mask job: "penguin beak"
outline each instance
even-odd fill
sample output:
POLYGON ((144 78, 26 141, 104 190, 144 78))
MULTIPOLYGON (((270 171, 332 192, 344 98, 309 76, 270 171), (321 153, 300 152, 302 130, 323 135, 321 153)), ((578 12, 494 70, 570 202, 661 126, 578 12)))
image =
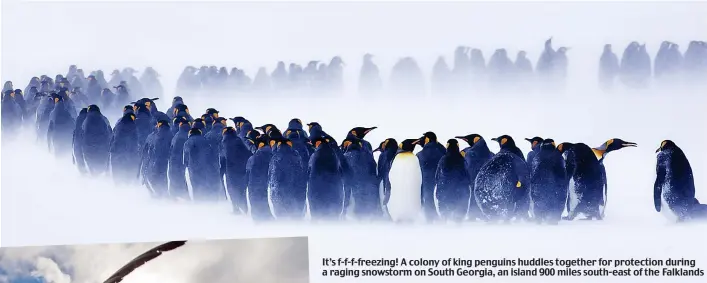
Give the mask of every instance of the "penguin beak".
POLYGON ((380 147, 377 148, 373 150, 374 154, 376 152, 380 152, 381 151, 380 147))
POLYGON ((498 139, 496 138, 491 138, 492 141, 498 141, 498 139))
POLYGON ((637 147, 637 144, 632 142, 624 142, 622 145, 622 147, 637 147))
POLYGON ((364 132, 364 134, 367 134, 371 131, 375 129, 377 129, 377 127, 373 127, 366 129, 364 132))
POLYGON ((532 142, 532 139, 528 138, 525 138, 526 141, 531 142, 532 142))
POLYGON ((655 153, 659 153, 662 149, 663 148, 658 148, 655 152, 655 153))

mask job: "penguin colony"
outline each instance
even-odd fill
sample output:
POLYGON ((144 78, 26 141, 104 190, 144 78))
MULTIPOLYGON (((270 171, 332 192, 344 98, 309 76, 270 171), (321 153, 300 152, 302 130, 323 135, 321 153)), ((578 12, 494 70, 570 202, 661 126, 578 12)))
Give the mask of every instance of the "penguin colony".
MULTIPOLYGON (((520 87, 526 90, 531 86, 538 85, 544 89, 560 89, 567 75, 569 62, 568 55, 570 48, 566 47, 553 48, 551 38, 546 41, 543 50, 534 66, 525 51, 519 51, 514 59, 509 58, 508 50, 502 48, 494 51, 487 59, 482 50, 463 46, 455 49, 452 63, 448 64, 444 56, 440 56, 432 67, 429 85, 430 93, 439 95, 461 93, 487 88, 491 91, 502 91, 510 87, 520 87)), ((206 95, 215 91, 273 93, 304 91, 308 94, 331 94, 343 90, 343 60, 336 55, 328 64, 312 60, 304 67, 292 62, 287 66, 281 60, 270 74, 265 67, 259 68, 253 79, 241 69, 234 68, 229 72, 226 67, 204 66, 197 68, 191 66, 185 67, 178 81, 178 96, 188 97, 200 91, 206 95)), ((619 83, 625 87, 641 89, 651 86, 675 86, 684 83, 694 86, 707 82, 707 43, 703 41, 691 41, 683 55, 677 44, 664 40, 652 61, 645 44, 631 42, 620 57, 615 54, 611 44, 606 44, 599 60, 599 84, 603 90, 610 91, 619 83)), ((362 95, 373 95, 387 93, 425 94, 427 90, 422 69, 414 58, 406 57, 398 60, 392 67, 388 84, 384 86, 381 71, 374 61, 373 54, 364 54, 362 61, 362 66, 359 72, 358 89, 362 95)))
MULTIPOLYGON (((134 77, 131 69, 114 72, 117 94, 103 87, 102 73, 98 70, 84 80, 81 70, 72 65, 67 76, 31 78, 27 99, 19 89, 4 91, 2 99, 2 137, 13 138, 22 127, 34 127, 39 139, 46 142, 50 151, 59 156, 70 156, 80 173, 90 176, 109 174, 120 185, 140 184, 148 189, 154 197, 192 200, 196 202, 211 202, 230 199, 234 213, 248 215, 256 221, 285 220, 303 220, 308 213, 313 221, 353 219, 368 221, 392 221, 401 223, 483 221, 493 222, 530 221, 555 225, 562 219, 604 220, 608 197, 607 173, 604 166, 607 154, 637 144, 617 138, 610 139, 594 149, 583 143, 556 143, 553 139, 539 137, 527 138, 532 150, 525 156, 512 136, 504 135, 489 139, 501 145, 498 153, 490 152, 485 138, 477 134, 457 136, 442 144, 434 132, 427 132, 418 137, 401 140, 386 138, 375 147, 364 137, 377 127, 354 127, 339 143, 317 122, 305 123, 294 117, 285 128, 270 124, 255 124, 243 117, 223 118, 214 107, 195 119, 181 97, 175 97, 166 113, 158 110, 155 98, 132 99, 144 93, 156 93, 161 88, 155 71, 149 68, 141 81, 134 77), (118 109, 119 103, 126 104, 115 123, 110 122, 106 113, 118 109), (71 86, 87 85, 88 96, 76 88, 70 92, 71 86)), ((696 200, 693 173, 686 156, 672 140, 662 141, 658 150, 654 201, 656 210, 676 221, 703 219, 707 214, 707 206, 696 200)))

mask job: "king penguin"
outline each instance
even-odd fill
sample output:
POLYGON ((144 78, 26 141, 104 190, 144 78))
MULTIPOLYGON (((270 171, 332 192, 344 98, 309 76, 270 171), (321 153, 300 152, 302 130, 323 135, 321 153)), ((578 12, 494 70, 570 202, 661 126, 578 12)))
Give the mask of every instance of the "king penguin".
POLYGON ((474 221, 483 217, 474 196, 475 186, 475 180, 482 166, 491 159, 495 155, 490 150, 486 142, 483 137, 477 134, 472 134, 465 136, 457 136, 456 138, 461 139, 468 143, 469 147, 465 148, 462 152, 465 160, 465 164, 470 181, 471 199, 468 212, 467 220, 474 221))
POLYGON ((546 139, 538 144, 533 157, 529 162, 530 166, 530 183, 531 211, 535 220, 538 224, 545 223, 553 225, 557 225, 561 219, 567 197, 567 189, 568 185, 566 175, 565 161, 560 151, 556 148, 554 140, 550 139, 546 139))
POLYGON ((461 222, 466 218, 468 211, 471 192, 468 172, 466 169, 464 156, 460 151, 457 139, 450 139, 447 143, 447 150, 445 155, 440 159, 436 173, 436 186, 434 190, 434 200, 437 212, 442 220, 461 222))
POLYGON ((656 151, 657 155, 656 178, 654 186, 654 203, 656 211, 662 213, 670 220, 678 222, 682 222, 707 216, 707 205, 699 203, 695 196, 695 187, 693 173, 691 166, 684 152, 671 140, 664 140, 656 151))
POLYGON ((608 202, 608 180, 604 163, 605 157, 608 153, 614 151, 627 147, 635 147, 638 145, 633 142, 629 142, 618 138, 614 138, 608 140, 600 146, 592 149, 598 160, 601 170, 603 186, 603 193, 602 200, 600 206, 600 215, 602 219, 604 218, 606 206, 608 202))
POLYGON ((422 197, 421 193, 422 185, 422 171, 418 157, 412 153, 420 139, 406 139, 401 143, 393 161, 389 173, 390 189, 390 195, 387 206, 389 214, 392 220, 396 222, 416 222, 422 215, 422 197))

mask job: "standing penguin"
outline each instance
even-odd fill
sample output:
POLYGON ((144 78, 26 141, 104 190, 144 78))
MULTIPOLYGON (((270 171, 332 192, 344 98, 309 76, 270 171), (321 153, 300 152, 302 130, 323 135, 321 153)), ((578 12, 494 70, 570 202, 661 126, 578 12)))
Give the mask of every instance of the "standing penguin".
POLYGON ((561 219, 567 197, 567 189, 568 185, 566 175, 565 161, 560 151, 556 148, 554 140, 550 139, 545 139, 541 143, 532 159, 529 159, 530 167, 530 183, 531 209, 534 219, 539 224, 544 222, 548 224, 557 225, 561 219))
POLYGON ((194 201, 218 201, 222 196, 224 192, 218 191, 219 187, 214 185, 209 179, 213 174, 214 170, 218 174, 218 169, 214 167, 208 156, 209 146, 208 142, 202 135, 201 129, 197 128, 191 128, 188 138, 184 145, 183 162, 188 171, 194 201))
POLYGON ((95 105, 90 105, 87 109, 87 114, 82 126, 82 137, 81 144, 83 152, 83 157, 85 161, 88 171, 92 175, 99 175, 107 171, 108 167, 109 157, 110 140, 112 136, 112 130, 107 118, 101 112, 100 108, 95 105))
POLYGON ((422 150, 416 154, 419 161, 422 172, 422 203, 426 219, 429 222, 436 221, 438 217, 435 206, 434 200, 435 180, 435 176, 440 159, 444 156, 447 150, 442 144, 438 142, 436 134, 432 132, 425 132, 418 142, 422 146, 422 150))
MULTIPOLYGON (((278 140, 276 145, 278 148, 274 152, 270 163, 269 170, 268 194, 271 212, 276 219, 300 220, 304 218, 306 211, 307 192, 306 171, 303 163, 296 151, 292 149, 292 141, 286 139, 278 140)), ((321 218, 312 210, 312 219, 321 218)), ((310 185, 309 192, 319 189, 310 185)))
POLYGON ((664 140, 656 151, 657 154, 656 178, 654 186, 654 203, 656 211, 660 212, 673 221, 682 222, 699 218, 703 218, 707 216, 707 205, 699 203, 695 196, 695 187, 693 174, 691 166, 684 152, 671 140, 664 140))
POLYGON ((396 140, 392 138, 389 138, 384 140, 373 152, 380 152, 377 164, 377 181, 381 202, 384 211, 387 215, 387 206, 390 196, 390 185, 389 174, 392 163, 398 150, 398 144, 396 140))
POLYGON ((140 159, 138 156, 137 131, 135 120, 136 119, 134 113, 126 113, 115 125, 110 145, 110 162, 113 179, 116 184, 129 184, 137 178, 140 159))
POLYGON ((314 140, 315 151, 311 156, 308 164, 309 170, 309 187, 307 196, 309 201, 310 214, 313 220, 324 220, 328 219, 337 220, 341 218, 344 211, 345 192, 343 180, 343 174, 345 171, 342 167, 340 161, 346 162, 339 159, 335 150, 337 146, 331 142, 330 138, 326 137, 319 137, 314 140))
POLYGON ((169 195, 175 198, 189 199, 189 193, 185 175, 186 171, 185 165, 183 162, 184 145, 188 137, 191 126, 185 117, 177 117, 174 124, 178 127, 178 131, 173 136, 170 145, 170 154, 168 166, 169 190, 169 195))
POLYGON ((83 155, 83 123, 86 119, 88 108, 82 108, 78 114, 74 128, 72 140, 73 152, 73 163, 77 168, 80 174, 84 174, 87 173, 87 169, 83 155))
POLYGON ((530 142, 531 146, 531 151, 528 152, 527 157, 527 161, 528 163, 532 162, 533 159, 535 155, 539 150, 542 143, 543 143, 544 139, 536 136, 537 137, 529 138, 524 139, 529 142, 530 142))
POLYGON ((599 161, 600 168, 602 176, 603 188, 603 195, 602 200, 600 206, 600 213, 602 219, 605 215, 605 210, 608 200, 608 180, 604 163, 605 156, 610 152, 618 150, 627 147, 636 147, 637 143, 629 142, 616 138, 608 140, 600 146, 592 149, 595 155, 599 161))
POLYGON ((422 174, 422 170, 418 157, 413 154, 415 146, 419 143, 419 139, 406 139, 401 143, 390 168, 389 177, 391 190, 389 200, 387 204, 389 214, 392 220, 396 222, 416 222, 420 217, 422 212, 422 192, 421 190, 423 181, 422 174))
POLYGON ((558 145, 557 148, 563 155, 565 159, 566 174, 568 185, 568 192, 566 205, 567 213, 565 220, 574 220, 580 213, 586 216, 586 219, 602 219, 600 209, 603 199, 603 178, 601 166, 590 147, 583 143, 571 143, 565 142, 558 145))
POLYGON ((234 127, 227 127, 222 130, 223 137, 221 141, 220 166, 222 174, 226 179, 226 189, 230 197, 233 207, 235 213, 242 214, 247 214, 248 210, 246 190, 247 188, 247 181, 246 168, 248 160, 252 155, 251 151, 247 148, 242 139, 236 133, 234 127))
POLYGON ((360 140, 362 143, 363 149, 367 152, 371 154, 372 154, 373 150, 372 146, 371 145, 368 141, 364 140, 365 136, 373 130, 378 128, 377 127, 373 127, 369 128, 365 127, 357 127, 352 129, 351 129, 347 135, 347 138, 354 138, 360 140))
POLYGON ((504 135, 497 138, 492 139, 500 144, 501 150, 496 154, 485 164, 481 168, 475 180, 475 189, 474 194, 478 205, 487 221, 496 221, 500 220, 507 221, 514 217, 522 217, 527 213, 528 207, 524 204, 528 196, 528 182, 529 176, 527 166, 522 158, 522 154, 517 154, 518 150, 511 136, 504 135))
POLYGON ((168 168, 171 142, 173 137, 170 130, 169 121, 165 120, 158 120, 155 131, 151 134, 146 143, 143 154, 143 162, 147 161, 146 166, 146 175, 145 177, 155 197, 167 197, 169 192, 168 189, 168 168))
POLYGON ((475 180, 482 166, 491 159, 494 155, 489 149, 484 138, 477 134, 472 134, 465 136, 460 136, 454 137, 463 140, 470 145, 462 151, 464 158, 470 182, 471 199, 470 201, 467 220, 473 221, 484 218, 483 217, 474 195, 475 187, 475 180))
POLYGON ((247 185, 247 195, 250 206, 250 214, 255 222, 271 220, 273 217, 269 207, 268 192, 268 179, 269 165, 272 158, 272 151, 267 137, 263 135, 253 140, 247 141, 254 145, 257 149, 252 156, 248 159, 246 167, 247 185))
POLYGON ((153 117, 146 105, 142 103, 136 103, 134 106, 134 111, 136 118, 135 123, 136 123, 138 138, 138 148, 141 150, 146 142, 148 135, 152 133, 154 129, 153 117))
POLYGON ((75 121, 70 112, 65 108, 63 97, 58 95, 54 96, 55 106, 50 115, 49 123, 47 131, 47 140, 49 148, 54 150, 55 156, 64 156, 71 153, 71 144, 75 122, 75 121))
POLYGON ((469 203, 471 195, 469 175, 465 165, 465 160, 463 155, 460 151, 457 139, 450 139, 447 143, 447 147, 445 155, 440 159, 436 173, 436 186, 434 192, 434 199, 436 208, 439 215, 442 220, 460 222, 466 218, 469 208, 469 203))
POLYGON ((350 192, 353 204, 353 215, 358 219, 374 220, 380 218, 382 214, 380 195, 377 183, 377 171, 376 163, 372 154, 365 149, 362 140, 355 138, 344 139, 343 146, 345 152, 344 155, 349 166, 349 171, 346 172, 345 182, 346 190, 350 192))

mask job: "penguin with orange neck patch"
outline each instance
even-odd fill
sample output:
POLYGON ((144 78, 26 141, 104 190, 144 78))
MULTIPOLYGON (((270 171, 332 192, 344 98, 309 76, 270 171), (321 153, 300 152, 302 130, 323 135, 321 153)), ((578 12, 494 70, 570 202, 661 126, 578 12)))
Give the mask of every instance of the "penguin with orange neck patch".
POLYGON ((412 153, 419 142, 419 139, 407 139, 402 141, 392 162, 388 176, 390 184, 390 195, 387 205, 389 215, 394 222, 403 223, 417 222, 423 216, 422 203, 422 170, 417 156, 412 153))
POLYGON ((592 149, 595 155, 599 161, 600 168, 602 176, 603 188, 603 192, 602 201, 599 208, 601 217, 602 219, 605 215, 605 210, 608 200, 608 187, 606 170, 603 162, 604 162, 606 155, 610 152, 618 150, 623 148, 630 147, 635 147, 638 145, 633 142, 629 142, 618 138, 614 138, 608 140, 604 143, 598 147, 592 149))
POLYGON ((491 159, 482 166, 475 180, 475 186, 474 195, 477 203, 485 219, 490 222, 495 222, 500 221, 507 222, 511 220, 515 217, 518 218, 527 213, 528 208, 524 204, 528 196, 529 177, 528 168, 523 158, 522 154, 511 137, 506 135, 491 139, 498 142, 500 146, 500 151, 494 155, 491 159))
POLYGON ((656 179, 654 185, 654 203, 656 211, 664 215, 669 219, 676 222, 682 222, 690 220, 704 220, 707 215, 707 205, 701 204, 695 197, 695 186, 692 168, 684 152, 672 140, 664 140, 656 151, 657 155, 656 174, 656 179))

